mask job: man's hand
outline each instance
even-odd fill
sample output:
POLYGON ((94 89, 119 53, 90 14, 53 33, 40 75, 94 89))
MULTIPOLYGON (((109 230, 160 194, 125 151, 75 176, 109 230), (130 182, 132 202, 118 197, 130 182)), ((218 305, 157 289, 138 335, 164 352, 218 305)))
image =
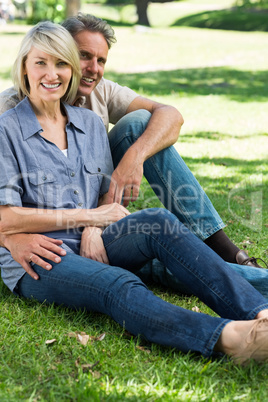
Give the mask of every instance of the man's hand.
POLYGON ((109 264, 109 262, 103 242, 101 235, 102 233, 102 229, 95 227, 88 227, 83 230, 81 240, 80 251, 80 255, 86 258, 88 258, 102 263, 109 264))
POLYGON ((111 182, 108 193, 107 200, 109 204, 115 202, 120 204, 123 196, 123 204, 126 208, 128 206, 130 201, 134 201, 138 198, 139 192, 140 187, 143 175, 143 162, 138 161, 134 154, 126 151, 126 153, 119 163, 117 167, 114 171, 111 178, 111 182))
POLYGON ((127 109, 126 114, 139 110, 144 109, 151 113, 150 119, 142 134, 129 148, 117 166, 113 174, 108 194, 110 203, 114 202, 121 203, 123 194, 124 194, 123 205, 128 206, 129 202, 137 199, 143 174, 143 165, 146 160, 164 149, 174 144, 178 140, 180 129, 183 123, 183 118, 179 111, 173 106, 162 104, 141 96, 137 96, 129 105, 127 109))
POLYGON ((51 269, 53 266, 41 258, 45 258, 54 262, 59 263, 61 260, 60 256, 66 255, 66 251, 61 248, 62 240, 54 239, 43 235, 37 234, 13 234, 5 237, 4 246, 10 251, 12 256, 25 270, 33 279, 37 280, 39 277, 36 273, 32 268, 30 264, 32 262, 47 270, 51 269))

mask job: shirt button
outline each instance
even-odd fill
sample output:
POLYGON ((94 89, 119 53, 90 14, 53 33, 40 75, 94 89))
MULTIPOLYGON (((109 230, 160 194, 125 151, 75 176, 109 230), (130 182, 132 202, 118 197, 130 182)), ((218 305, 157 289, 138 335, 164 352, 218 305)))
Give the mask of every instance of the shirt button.
POLYGON ((75 172, 71 172, 70 176, 73 177, 75 176, 75 172))
POLYGON ((74 192, 75 195, 78 195, 79 193, 78 189, 77 191, 76 189, 74 192))
POLYGON ((101 168, 98 168, 98 172, 101 172, 101 168))
POLYGON ((80 202, 79 204, 78 202, 78 206, 80 206, 80 207, 84 204, 80 202))
POLYGON ((47 180, 47 176, 44 176, 42 177, 43 181, 47 180))

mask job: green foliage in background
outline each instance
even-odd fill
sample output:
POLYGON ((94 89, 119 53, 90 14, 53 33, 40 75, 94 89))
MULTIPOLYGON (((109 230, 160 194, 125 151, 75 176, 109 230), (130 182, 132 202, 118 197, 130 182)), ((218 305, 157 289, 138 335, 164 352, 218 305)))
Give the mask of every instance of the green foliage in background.
POLYGON ((27 24, 35 24, 43 20, 49 20, 58 23, 62 22, 65 17, 65 0, 32 0, 30 4, 31 5, 30 10, 31 10, 27 18, 27 24))
POLYGON ((247 8, 268 9, 268 0, 236 0, 235 5, 241 7, 247 8))

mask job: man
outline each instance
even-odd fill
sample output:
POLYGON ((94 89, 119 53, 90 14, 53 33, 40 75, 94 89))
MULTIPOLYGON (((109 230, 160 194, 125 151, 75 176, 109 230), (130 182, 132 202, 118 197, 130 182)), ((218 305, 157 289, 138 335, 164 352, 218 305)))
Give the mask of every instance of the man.
MULTIPOLYGON (((225 260, 229 262, 255 267, 259 267, 254 258, 250 258, 246 253, 234 245, 222 229, 224 224, 203 190, 181 158, 171 145, 176 142, 183 122, 182 116, 174 107, 161 104, 140 96, 130 89, 119 85, 103 78, 104 70, 110 47, 116 41, 113 29, 104 21, 95 17, 80 14, 67 20, 62 24, 73 36, 79 49, 82 75, 75 105, 85 107, 93 110, 101 117, 108 131, 109 122, 115 125, 108 134, 115 168, 112 178, 108 196, 109 202, 115 202, 120 203, 123 195, 123 203, 126 207, 130 200, 135 201, 138 195, 143 173, 157 195, 165 206, 179 218, 187 227, 225 260)), ((47 269, 52 268, 43 258, 59 261, 59 256, 64 254, 57 242, 44 236, 27 234, 26 235, 1 236, 1 245, 9 248, 15 260, 20 263, 31 276, 37 278, 30 266, 29 260, 47 269)), ((18 97, 14 90, 10 89, 3 92, 0 97, 0 114, 14 106, 19 102, 18 97)), ((83 244, 84 256, 94 258, 91 254, 87 254, 87 245, 83 244)))

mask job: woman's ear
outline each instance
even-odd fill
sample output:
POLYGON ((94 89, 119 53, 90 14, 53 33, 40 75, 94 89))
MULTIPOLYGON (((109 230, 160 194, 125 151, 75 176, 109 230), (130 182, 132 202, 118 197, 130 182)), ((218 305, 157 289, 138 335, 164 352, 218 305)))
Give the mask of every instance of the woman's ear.
POLYGON ((27 61, 23 61, 22 69, 24 77, 25 76, 27 75, 26 62, 27 61))
POLYGON ((30 94, 30 87, 28 79, 27 73, 24 73, 24 81, 25 87, 30 94))

